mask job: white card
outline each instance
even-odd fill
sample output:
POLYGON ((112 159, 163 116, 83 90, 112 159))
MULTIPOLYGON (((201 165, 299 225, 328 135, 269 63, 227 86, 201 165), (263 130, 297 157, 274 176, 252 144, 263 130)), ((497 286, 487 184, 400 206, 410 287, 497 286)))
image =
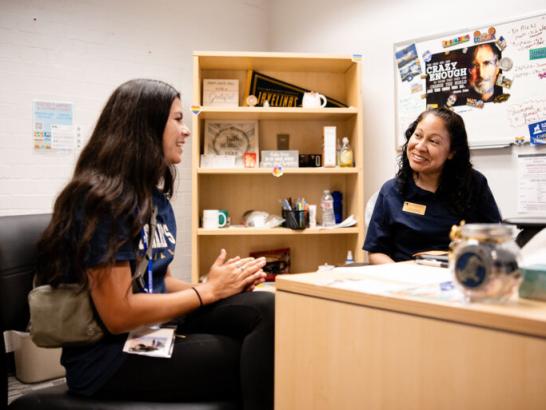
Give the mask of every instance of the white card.
POLYGON ((123 347, 123 351, 130 354, 136 354, 156 357, 171 358, 174 342, 174 328, 159 328, 143 327, 129 333, 128 337, 123 347))

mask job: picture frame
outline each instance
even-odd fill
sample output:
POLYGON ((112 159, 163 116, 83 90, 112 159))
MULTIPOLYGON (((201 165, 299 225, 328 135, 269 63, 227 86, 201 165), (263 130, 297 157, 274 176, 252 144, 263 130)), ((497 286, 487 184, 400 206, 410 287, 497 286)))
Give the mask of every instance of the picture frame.
POLYGON ((224 107, 239 107, 239 80, 235 79, 203 79, 203 105, 207 106, 224 107))
POLYGON ((245 153, 254 153, 256 158, 254 165, 255 168, 259 162, 259 129, 257 120, 205 120, 204 135, 204 155, 235 155, 235 168, 241 168, 245 166, 244 157, 245 153))

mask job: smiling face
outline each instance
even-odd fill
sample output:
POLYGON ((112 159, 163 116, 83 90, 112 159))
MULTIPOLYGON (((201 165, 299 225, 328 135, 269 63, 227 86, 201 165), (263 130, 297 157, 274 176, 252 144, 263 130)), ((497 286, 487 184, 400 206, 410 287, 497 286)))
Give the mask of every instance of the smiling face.
POLYGON ((177 164, 181 162, 182 148, 186 140, 191 134, 189 130, 183 121, 182 105, 179 98, 175 98, 172 103, 169 115, 163 134, 163 153, 166 160, 169 164, 177 164))
POLYGON ((490 45, 486 44, 487 45, 478 46, 473 55, 472 66, 470 70, 470 83, 477 92, 482 95, 482 99, 485 101, 493 96, 495 83, 500 70, 499 63, 497 56, 490 45))
POLYGON ((410 166, 414 173, 422 176, 433 177, 438 182, 446 160, 453 158, 454 154, 451 150, 451 138, 449 133, 445 126, 443 119, 431 113, 427 113, 417 125, 407 144, 406 152, 410 166))

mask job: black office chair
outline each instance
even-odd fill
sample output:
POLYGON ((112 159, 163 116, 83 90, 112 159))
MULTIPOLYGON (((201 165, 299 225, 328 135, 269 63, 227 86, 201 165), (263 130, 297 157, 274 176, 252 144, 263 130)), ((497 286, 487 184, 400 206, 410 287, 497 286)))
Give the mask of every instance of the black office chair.
POLYGON ((515 240, 518 246, 522 247, 540 231, 546 227, 546 217, 515 217, 513 218, 507 218, 503 220, 503 223, 514 225, 521 230, 518 234, 515 240))
MULTIPOLYGON (((7 409, 8 391, 8 363, 3 336, 3 332, 7 330, 14 330, 25 331, 29 320, 29 312, 27 298, 27 294, 31 290, 36 256, 36 244, 38 239, 50 220, 50 214, 36 215, 10 216, 0 217, 0 368, 2 381, 0 383, 0 409, 7 409)), ((85 409, 108 410, 112 409, 123 410, 234 410, 239 408, 239 404, 225 401, 180 403, 156 402, 110 401, 87 399, 71 395, 67 392, 67 388, 65 384, 33 391, 18 398, 9 405, 9 410, 32 410, 36 409, 61 410, 76 410, 85 409)))

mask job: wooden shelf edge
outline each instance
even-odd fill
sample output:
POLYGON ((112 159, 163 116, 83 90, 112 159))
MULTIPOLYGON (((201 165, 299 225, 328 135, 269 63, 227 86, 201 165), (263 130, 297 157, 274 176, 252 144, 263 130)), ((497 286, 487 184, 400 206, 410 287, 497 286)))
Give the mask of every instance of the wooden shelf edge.
MULTIPOLYGON (((358 174, 360 169, 358 167, 344 168, 325 168, 321 167, 315 168, 310 167, 308 168, 286 168, 283 170, 284 174, 301 174, 320 175, 337 174, 335 175, 344 174, 358 174)), ((197 174, 251 174, 268 175, 273 173, 273 168, 197 168, 197 174)))
POLYGON ((335 235, 339 234, 343 235, 350 234, 360 234, 360 227, 350 227, 348 228, 327 229, 319 228, 308 228, 300 231, 287 228, 274 228, 270 229, 250 228, 231 228, 209 229, 200 228, 196 231, 198 236, 266 236, 291 235, 335 235))
POLYGON ((358 108, 354 107, 340 108, 312 108, 290 107, 271 107, 267 108, 261 107, 235 107, 231 108, 219 107, 201 106, 198 114, 200 119, 216 119, 220 120, 225 119, 257 119, 266 120, 270 119, 303 120, 314 120, 338 118, 350 118, 358 115, 358 108))

